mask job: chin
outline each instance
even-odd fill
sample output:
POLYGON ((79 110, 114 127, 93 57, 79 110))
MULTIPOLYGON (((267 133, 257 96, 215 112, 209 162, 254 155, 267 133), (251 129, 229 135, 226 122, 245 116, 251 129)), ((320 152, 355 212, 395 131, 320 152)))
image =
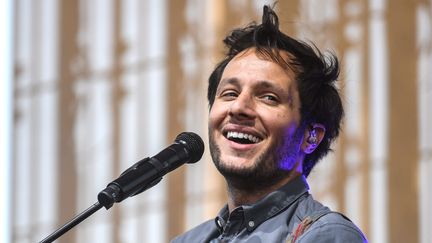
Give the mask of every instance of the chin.
POLYGON ((274 163, 269 163, 269 161, 273 161, 275 160, 265 155, 267 154, 253 160, 247 160, 243 163, 239 163, 235 157, 227 158, 222 158, 219 149, 215 145, 211 150, 212 159, 217 169, 224 177, 230 187, 233 187, 238 189, 250 191, 261 190, 273 185, 277 184, 287 178, 291 172, 281 169, 274 163))
POLYGON ((246 167, 228 167, 220 164, 216 166, 219 171, 224 177, 228 184, 230 188, 235 188, 239 190, 248 191, 252 192, 257 191, 265 190, 270 187, 279 184, 287 178, 288 178, 291 172, 283 170, 276 169, 269 171, 263 171, 261 167, 256 165, 255 166, 244 168, 246 167))
POLYGON ((255 160, 241 157, 231 156, 225 156, 221 155, 219 161, 221 162, 217 163, 225 167, 240 170, 247 170, 256 166, 255 160))

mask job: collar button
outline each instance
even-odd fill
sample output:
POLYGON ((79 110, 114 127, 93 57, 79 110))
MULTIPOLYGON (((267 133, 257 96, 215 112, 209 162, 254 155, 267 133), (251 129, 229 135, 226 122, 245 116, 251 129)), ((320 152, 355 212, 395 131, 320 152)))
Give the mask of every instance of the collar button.
POLYGON ((249 221, 248 224, 249 227, 254 227, 255 224, 254 221, 249 221))

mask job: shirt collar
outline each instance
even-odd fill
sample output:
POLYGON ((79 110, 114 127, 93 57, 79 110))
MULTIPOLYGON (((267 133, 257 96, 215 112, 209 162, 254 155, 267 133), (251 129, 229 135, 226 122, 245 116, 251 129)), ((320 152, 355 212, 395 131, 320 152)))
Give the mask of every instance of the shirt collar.
MULTIPOLYGON (((308 192, 309 188, 305 176, 299 176, 278 189, 272 192, 265 197, 254 204, 250 205, 241 206, 248 231, 252 231, 262 223, 268 219, 276 215, 280 212, 294 203, 299 197, 308 192)), ((215 220, 216 225, 221 232, 228 218, 229 214, 228 207, 226 204, 219 212, 215 220)))

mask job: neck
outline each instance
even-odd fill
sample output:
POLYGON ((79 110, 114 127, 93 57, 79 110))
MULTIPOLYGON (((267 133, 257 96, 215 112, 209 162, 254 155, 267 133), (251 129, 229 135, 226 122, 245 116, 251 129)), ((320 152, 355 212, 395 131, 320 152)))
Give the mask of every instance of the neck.
POLYGON ((301 175, 298 171, 292 171, 289 175, 282 179, 275 182, 270 185, 263 186, 259 186, 251 184, 248 184, 251 186, 243 186, 248 183, 241 182, 237 182, 232 180, 227 181, 228 183, 228 206, 230 213, 237 207, 244 205, 250 205, 255 203, 274 191, 301 175))

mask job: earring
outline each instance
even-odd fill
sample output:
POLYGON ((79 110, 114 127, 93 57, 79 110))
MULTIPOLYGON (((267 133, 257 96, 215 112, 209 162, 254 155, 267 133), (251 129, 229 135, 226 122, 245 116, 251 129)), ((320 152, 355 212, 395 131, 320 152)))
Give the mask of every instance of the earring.
POLYGON ((310 133, 310 135, 307 141, 309 143, 314 146, 316 146, 318 141, 317 134, 315 129, 312 129, 310 133))

